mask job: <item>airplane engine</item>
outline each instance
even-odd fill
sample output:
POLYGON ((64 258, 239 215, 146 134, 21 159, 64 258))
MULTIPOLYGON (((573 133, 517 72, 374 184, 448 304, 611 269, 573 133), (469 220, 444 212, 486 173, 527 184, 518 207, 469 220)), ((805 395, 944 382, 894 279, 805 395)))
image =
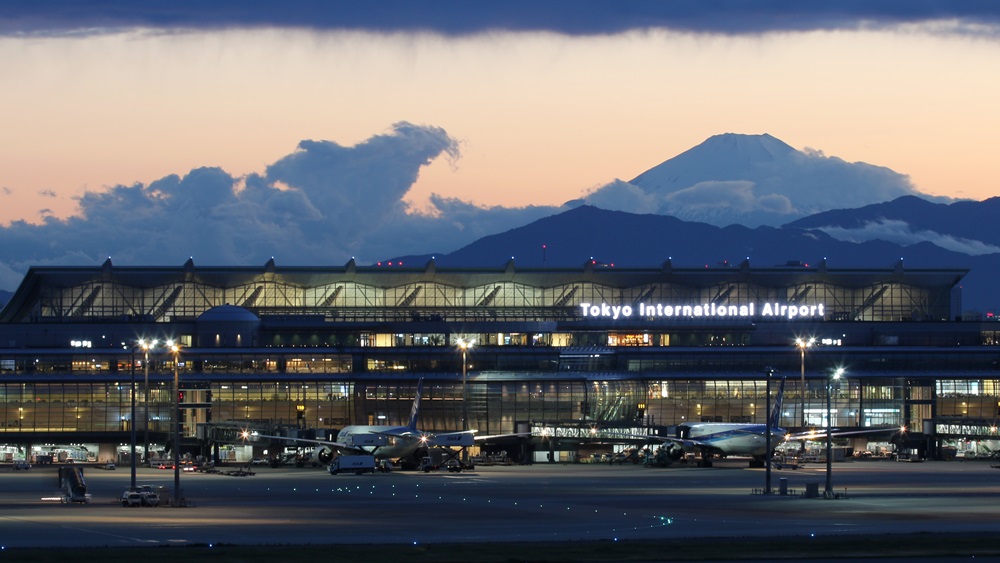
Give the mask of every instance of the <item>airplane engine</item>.
POLYGON ((320 446, 312 451, 310 462, 315 466, 328 466, 332 460, 335 453, 333 449, 325 446, 320 446))
POLYGON ((684 455, 684 449, 680 446, 674 444, 670 444, 666 446, 666 451, 667 455, 671 460, 676 461, 682 459, 684 455))

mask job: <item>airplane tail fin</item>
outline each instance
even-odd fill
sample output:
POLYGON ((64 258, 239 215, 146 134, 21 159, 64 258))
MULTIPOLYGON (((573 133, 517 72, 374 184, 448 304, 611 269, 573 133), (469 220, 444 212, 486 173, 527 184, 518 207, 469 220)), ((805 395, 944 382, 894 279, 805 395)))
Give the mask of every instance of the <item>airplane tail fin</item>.
POLYGON ((416 432, 417 423, 423 383, 423 379, 420 379, 417 386, 416 393, 411 410, 409 423, 407 427, 411 432, 416 432))
POLYGON ((776 428, 780 427, 780 421, 783 397, 783 393, 785 384, 785 380, 784 376, 781 380, 772 411, 770 415, 771 419, 770 422, 771 428, 776 428))

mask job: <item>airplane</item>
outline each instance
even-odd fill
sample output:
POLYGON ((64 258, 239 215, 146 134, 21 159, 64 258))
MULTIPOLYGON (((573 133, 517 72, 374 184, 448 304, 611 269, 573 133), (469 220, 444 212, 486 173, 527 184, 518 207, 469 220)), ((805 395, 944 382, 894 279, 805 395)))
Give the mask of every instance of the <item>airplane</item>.
MULTIPOLYGON (((686 453, 693 452, 700 454, 699 466, 712 467, 712 457, 743 456, 751 457, 751 467, 763 467, 768 454, 767 449, 767 424, 703 422, 701 423, 683 423, 677 426, 677 437, 670 437, 649 435, 644 438, 663 442, 668 462, 680 460, 686 453)), ((779 426, 785 380, 782 378, 770 418, 772 452, 782 441, 811 440, 824 439, 828 432, 823 430, 791 434, 779 426)), ((896 427, 831 433, 831 437, 861 434, 867 434, 896 431, 896 427)))
POLYGON ((313 463, 327 465, 335 455, 372 455, 377 460, 407 460, 414 466, 420 461, 418 451, 432 447, 450 449, 454 447, 464 448, 474 445, 476 441, 482 441, 495 438, 518 436, 526 434, 512 434, 485 436, 476 436, 476 430, 469 430, 435 434, 419 430, 417 426, 423 381, 422 378, 418 383, 415 397, 411 408, 409 424, 402 426, 372 425, 353 425, 342 428, 338 433, 334 441, 276 436, 262 435, 255 432, 243 431, 240 436, 246 440, 265 438, 313 444, 318 446, 313 454, 313 463))

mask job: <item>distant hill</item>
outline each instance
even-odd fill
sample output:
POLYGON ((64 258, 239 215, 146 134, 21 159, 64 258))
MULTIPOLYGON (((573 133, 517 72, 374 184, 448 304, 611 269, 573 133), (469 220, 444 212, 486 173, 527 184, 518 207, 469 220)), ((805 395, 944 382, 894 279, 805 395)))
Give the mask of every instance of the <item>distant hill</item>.
POLYGON ((992 198, 982 201, 961 201, 948 204, 935 203, 913 196, 905 196, 892 201, 865 206, 854 209, 840 209, 823 212, 788 223, 788 227, 822 230, 844 240, 868 240, 876 237, 897 242, 926 240, 942 247, 970 254, 986 254, 1000 251, 1000 198, 992 198))
POLYGON ((735 264, 749 258, 753 264, 768 266, 784 264, 790 261, 814 262, 824 258, 834 267, 888 267, 904 256, 907 264, 917 267, 945 266, 958 267, 971 263, 970 257, 924 243, 904 251, 900 245, 881 241, 871 241, 860 244, 838 240, 820 231, 787 227, 761 227, 751 228, 735 225, 720 227, 659 215, 642 215, 581 206, 502 233, 485 237, 454 252, 436 256, 436 262, 443 266, 497 266, 512 258, 517 265, 528 267, 568 267, 580 265, 591 259, 624 267, 645 267, 658 265, 669 259, 681 266, 715 265, 724 262, 735 264))

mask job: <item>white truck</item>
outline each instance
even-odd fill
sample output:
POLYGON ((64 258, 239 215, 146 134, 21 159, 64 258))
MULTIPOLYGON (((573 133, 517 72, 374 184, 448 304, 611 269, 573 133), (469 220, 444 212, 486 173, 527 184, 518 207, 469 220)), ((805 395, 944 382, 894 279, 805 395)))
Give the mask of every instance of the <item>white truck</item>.
POLYGON ((122 493, 120 502, 123 507, 137 507, 142 505, 143 498, 140 492, 133 490, 127 490, 122 493))
POLYGON ((366 473, 374 473, 376 466, 374 455, 339 455, 332 460, 328 468, 331 475, 336 475, 343 472, 352 472, 359 475, 366 473))
POLYGON ((159 506, 159 492, 150 485, 139 485, 134 488, 127 489, 121 495, 120 502, 123 507, 134 507, 145 506, 152 507, 159 506))

